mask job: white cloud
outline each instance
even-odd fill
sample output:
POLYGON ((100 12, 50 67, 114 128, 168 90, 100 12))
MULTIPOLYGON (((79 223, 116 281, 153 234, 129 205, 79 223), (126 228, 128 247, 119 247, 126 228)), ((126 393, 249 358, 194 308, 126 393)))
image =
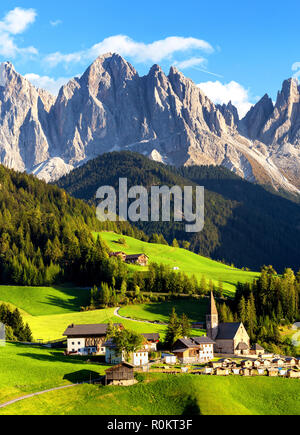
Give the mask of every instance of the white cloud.
POLYGON ((54 27, 56 27, 60 25, 61 23, 62 25, 62 20, 56 20, 54 21, 50 21, 50 25, 54 27))
POLYGON ((226 104, 230 101, 237 107, 240 117, 244 117, 254 103, 251 103, 250 100, 249 90, 245 89, 242 85, 234 81, 224 84, 219 81, 212 82, 212 81, 199 83, 198 87, 216 104, 226 104))
POLYGON ((0 23, 0 55, 11 58, 16 56, 18 54, 37 54, 37 49, 31 46, 24 48, 18 47, 13 36, 23 33, 35 20, 37 14, 34 9, 24 9, 17 7, 16 8, 8 12, 0 23))
POLYGON ((198 39, 190 37, 188 38, 175 36, 170 37, 147 44, 135 41, 126 35, 116 35, 104 39, 102 42, 96 44, 89 49, 66 54, 58 52, 50 54, 46 57, 46 61, 52 66, 56 66, 60 63, 76 63, 88 60, 92 60, 101 55, 110 52, 115 52, 123 56, 127 56, 133 58, 135 62, 141 63, 150 61, 153 62, 159 62, 165 59, 171 59, 174 53, 184 52, 194 50, 200 50, 209 53, 213 52, 213 48, 208 42, 198 39))
POLYGON ((32 73, 30 73, 23 76, 28 80, 32 83, 32 84, 38 88, 44 89, 54 95, 57 95, 61 87, 67 83, 70 79, 68 78, 63 77, 56 79, 46 76, 40 76, 36 74, 32 73))
POLYGON ((178 62, 178 61, 173 62, 174 66, 182 70, 195 67, 196 66, 202 65, 206 63, 206 59, 202 57, 192 57, 192 58, 182 61, 178 62))

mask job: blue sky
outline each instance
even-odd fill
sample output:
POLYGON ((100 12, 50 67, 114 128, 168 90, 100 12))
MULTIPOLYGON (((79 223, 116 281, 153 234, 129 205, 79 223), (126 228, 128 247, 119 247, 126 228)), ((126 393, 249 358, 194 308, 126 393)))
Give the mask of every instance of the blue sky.
POLYGON ((274 100, 283 80, 297 73, 297 69, 293 71, 291 66, 300 61, 299 1, 289 0, 284 2, 264 0, 240 1, 163 0, 141 1, 66 0, 21 0, 17 1, 1 0, 0 11, 0 61, 11 61, 19 73, 27 76, 34 84, 45 87, 54 92, 69 78, 81 74, 96 56, 106 51, 117 51, 133 64, 140 74, 146 74, 153 63, 159 63, 166 72, 174 64, 203 88, 215 102, 227 102, 230 97, 238 105, 241 112, 267 92, 274 100))

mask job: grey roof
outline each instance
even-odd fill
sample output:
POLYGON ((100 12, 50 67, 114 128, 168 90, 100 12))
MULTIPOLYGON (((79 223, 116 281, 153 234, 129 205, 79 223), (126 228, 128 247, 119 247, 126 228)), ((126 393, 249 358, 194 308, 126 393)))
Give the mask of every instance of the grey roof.
POLYGON ((130 255, 126 255, 126 259, 135 259, 135 258, 137 259, 142 256, 144 256, 148 258, 149 258, 147 255, 142 253, 143 254, 136 254, 130 255))
POLYGON ((189 348, 197 347, 198 346, 202 344, 214 344, 214 341, 212 340, 208 337, 202 336, 203 337, 198 337, 184 338, 178 339, 174 345, 174 349, 173 352, 182 352, 189 348))
POLYGON ((158 341, 160 338, 160 334, 158 333, 142 333, 141 335, 147 339, 149 341, 158 341))
POLYGON ((215 344, 215 342, 210 338, 206 336, 203 336, 199 337, 192 337, 192 340, 198 344, 215 344))
POLYGON ((106 373, 117 370, 119 368, 122 366, 128 367, 129 368, 133 368, 131 369, 135 368, 135 366, 129 363, 124 361, 125 362, 123 362, 119 364, 109 368, 110 369, 105 370, 105 374, 106 373))
POLYGON ((253 345, 251 349, 254 350, 264 350, 264 348, 257 343, 253 345))
POLYGON ((235 323, 220 323, 218 329, 218 334, 216 338, 217 339, 234 339, 235 336, 239 328, 242 324, 241 322, 237 322, 235 323))
POLYGON ((242 342, 241 342, 237 345, 236 349, 239 350, 248 350, 249 348, 249 347, 246 343, 242 342))
MULTIPOLYGON (((66 336, 72 337, 73 336, 89 336, 106 335, 108 324, 85 324, 81 325, 70 325, 66 330, 63 335, 66 336)), ((123 325, 122 324, 114 324, 115 327, 119 327, 123 325)))

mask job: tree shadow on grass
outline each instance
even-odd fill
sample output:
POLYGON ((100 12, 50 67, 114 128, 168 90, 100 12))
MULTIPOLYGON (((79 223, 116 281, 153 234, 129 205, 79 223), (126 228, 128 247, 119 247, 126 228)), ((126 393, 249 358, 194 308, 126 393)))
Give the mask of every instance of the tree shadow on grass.
MULTIPOLYGON (((170 315, 174 306, 178 315, 186 314, 192 322, 198 322, 205 321, 205 316, 207 312, 208 306, 208 300, 209 299, 205 298, 200 300, 194 300, 190 299, 183 301, 175 300, 175 301, 159 303, 153 303, 144 305, 144 311, 148 312, 157 316, 164 316, 164 319, 158 319, 167 322, 170 315)), ((153 320, 156 319, 154 315, 153 320)), ((120 314, 122 315, 122 311, 120 314)))
POLYGON ((186 404, 182 414, 184 416, 189 416, 202 415, 197 399, 195 397, 189 396, 186 404))
POLYGON ((68 381, 72 383, 73 384, 84 382, 92 382, 96 380, 99 380, 102 376, 97 372, 89 370, 80 370, 75 372, 64 375, 63 379, 68 381))
POLYGON ((104 363, 104 358, 99 357, 95 357, 89 356, 90 357, 78 356, 65 356, 62 352, 56 351, 43 355, 44 354, 26 353, 21 353, 17 356, 30 358, 38 361, 49 362, 58 362, 70 364, 82 364, 86 363, 91 364, 99 364, 104 363))
POLYGON ((90 291, 86 289, 61 287, 58 286, 53 288, 63 293, 70 298, 65 300, 64 299, 56 296, 47 296, 47 302, 43 302, 44 304, 62 308, 68 311, 78 312, 82 306, 87 306, 90 301, 90 291))

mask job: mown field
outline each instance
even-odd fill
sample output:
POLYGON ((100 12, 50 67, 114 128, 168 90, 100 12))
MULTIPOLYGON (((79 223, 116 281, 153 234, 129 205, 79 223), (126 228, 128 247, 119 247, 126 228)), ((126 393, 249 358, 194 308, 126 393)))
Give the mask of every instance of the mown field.
MULTIPOLYGON (((151 262, 168 265, 172 268, 177 267, 188 275, 195 275, 200 280, 203 274, 209 280, 211 279, 217 286, 220 279, 223 282, 225 293, 229 294, 235 291, 237 282, 251 282, 260 275, 255 272, 246 272, 200 256, 184 249, 170 247, 170 246, 147 243, 136 239, 109 232, 101 232, 100 235, 107 243, 112 251, 122 251, 128 254, 144 253, 149 256, 151 262), (122 236, 126 241, 126 246, 116 243, 122 236)), ((146 270, 146 268, 142 268, 138 266, 129 266, 131 270, 146 270)), ((94 233, 96 238, 98 233, 94 233)))
POLYGON ((44 395, 28 399, 0 410, 0 414, 35 414, 108 415, 208 415, 225 414, 243 415, 247 414, 278 415, 299 415, 300 411, 299 395, 300 391, 300 383, 296 380, 273 378, 251 378, 233 377, 223 378, 208 376, 181 375, 177 376, 165 375, 148 375, 146 381, 130 387, 107 387, 87 385, 78 386, 71 389, 51 392, 44 395))
POLYGON ((129 317, 133 319, 138 319, 150 321, 159 321, 164 323, 168 323, 169 316, 174 306, 178 315, 187 314, 191 322, 198 322, 205 321, 205 316, 207 313, 209 301, 208 297, 199 300, 187 299, 176 300, 163 303, 151 303, 139 305, 132 305, 124 307, 119 310, 119 314, 125 317, 129 317))
POLYGON ((104 374, 105 366, 85 363, 85 359, 77 356, 70 358, 64 356, 62 350, 47 349, 37 346, 29 346, 13 343, 8 343, 4 346, 0 346, 0 403, 31 393, 63 385, 89 380, 91 375, 93 380, 98 378, 100 374, 104 374))
POLYGON ((124 321, 114 315, 115 308, 85 312, 81 312, 80 308, 85 300, 87 301, 84 305, 87 305, 90 292, 89 289, 76 289, 62 287, 58 288, 0 286, 0 301, 10 304, 12 308, 16 307, 20 309, 22 313, 24 321, 28 323, 33 333, 34 341, 39 340, 48 341, 63 338, 63 334, 66 328, 72 323, 81 324, 107 323, 111 320, 115 323, 122 323, 129 329, 139 332, 159 332, 164 338, 165 326, 144 324, 125 320, 124 321))

